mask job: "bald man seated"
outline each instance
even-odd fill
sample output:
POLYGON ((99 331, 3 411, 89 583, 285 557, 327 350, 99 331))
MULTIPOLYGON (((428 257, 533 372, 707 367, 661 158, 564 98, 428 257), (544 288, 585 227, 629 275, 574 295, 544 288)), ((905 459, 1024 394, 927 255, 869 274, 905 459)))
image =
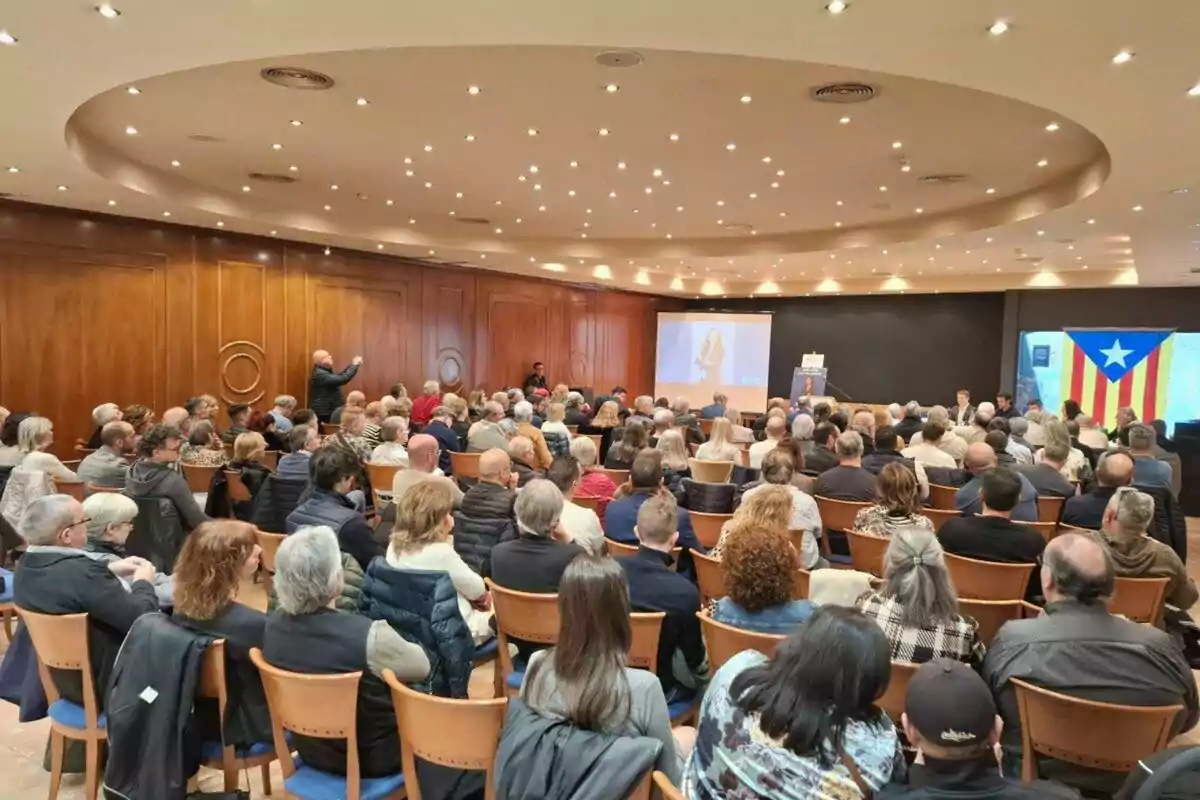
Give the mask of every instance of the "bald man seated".
POLYGON ((338 374, 333 372, 333 357, 327 350, 318 350, 313 353, 313 369, 310 376, 309 395, 309 407, 317 415, 319 422, 330 422, 334 410, 343 405, 342 400, 341 387, 353 379, 363 361, 362 356, 355 356, 351 364, 338 374))
POLYGON ((531 439, 519 435, 512 438, 508 444, 508 452, 512 462, 512 467, 518 477, 518 487, 523 487, 532 480, 542 478, 544 473, 536 468, 537 461, 534 444, 531 439))
POLYGON ((512 469, 512 463, 507 451, 494 447, 481 454, 479 462, 479 481, 464 494, 461 507, 462 515, 476 519, 515 519, 514 508, 518 476, 512 469))
MULTIPOLYGON (((1019 772, 1021 730, 1015 692, 1009 681, 1015 678, 1062 693, 1094 701, 1139 706, 1184 705, 1172 727, 1171 736, 1195 727, 1198 716, 1197 684, 1187 661, 1165 632, 1109 614, 1106 605, 1114 590, 1114 563, 1106 547, 1084 534, 1064 534, 1053 539, 1045 548, 1039 576, 1047 603, 1044 616, 1005 623, 989 647, 982 672, 994 695, 1004 723, 1002 742, 1010 775, 1019 772)), ((1110 792, 1121 786, 1124 774, 1083 769, 1055 761, 1041 762, 1041 777, 1058 779, 1075 786, 1110 792)))
POLYGON ((444 481, 452 490, 454 497, 454 505, 457 509, 462 504, 463 494, 456 482, 445 476, 438 467, 438 441, 428 434, 418 434, 411 437, 408 445, 409 467, 396 473, 393 482, 392 492, 393 502, 398 503, 408 489, 420 482, 431 480, 444 481))
POLYGON ((182 407, 173 407, 166 410, 163 414, 160 424, 178 430, 183 434, 187 434, 190 420, 190 415, 186 408, 182 407))
POLYGON ((1100 461, 1096 473, 1098 484, 1092 491, 1067 499, 1063 509, 1062 520, 1063 524, 1097 530, 1101 528, 1105 512, 1117 489, 1131 484, 1133 480, 1134 463, 1128 454, 1121 452, 1113 452, 1100 461))
MULTIPOLYGON (((963 464, 973 478, 959 489, 955 498, 955 508, 965 515, 979 514, 983 510, 981 496, 984 475, 997 467, 997 457, 994 449, 984 441, 970 444, 963 464)), ((1037 491, 1031 482, 1023 475, 1017 474, 1021 484, 1021 490, 1018 502, 1011 510, 1011 520, 1018 522, 1038 522, 1037 491)))

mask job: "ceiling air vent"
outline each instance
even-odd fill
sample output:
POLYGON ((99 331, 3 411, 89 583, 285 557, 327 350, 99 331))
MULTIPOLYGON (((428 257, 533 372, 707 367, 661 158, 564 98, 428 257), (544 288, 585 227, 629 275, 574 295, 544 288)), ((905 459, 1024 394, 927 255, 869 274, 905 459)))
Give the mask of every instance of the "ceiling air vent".
MULTIPOLYGON (((1200 266, 1194 266, 1189 268, 1189 273, 1195 275, 1200 275, 1200 266)), ((6 196, 8 195, 0 194, 0 196, 6 196)))
POLYGON ((877 95, 877 89, 871 85, 854 82, 836 83, 812 88, 810 92, 811 98, 817 102, 840 104, 851 104, 869 101, 877 95))
POLYGON ((202 143, 217 143, 225 141, 222 138, 215 136, 204 134, 194 134, 187 137, 189 140, 202 143))
POLYGON ((642 55, 634 51, 624 50, 606 50, 597 54, 595 58, 596 63, 604 67, 617 68, 633 67, 641 64, 644 59, 642 55))
POLYGON ((918 181, 923 184, 930 184, 934 185, 947 184, 956 184, 964 182, 968 179, 968 175, 962 174, 947 173, 949 174, 933 174, 921 176, 918 181))
POLYGON ((722 228, 728 231, 734 232, 747 233, 753 231, 754 227, 752 224, 746 223, 731 222, 722 224, 722 228))
POLYGON ((283 184, 292 184, 297 182, 297 178, 288 175, 258 172, 252 172, 248 174, 248 178, 252 180, 266 183, 283 184))
POLYGON ((474 225, 478 225, 482 226, 491 224, 491 219, 480 217, 456 217, 455 221, 461 224, 474 225))
POLYGON ((311 70, 295 67, 268 67, 260 70, 260 76, 265 80, 270 83, 292 89, 309 90, 324 90, 332 88, 335 82, 330 76, 311 70))

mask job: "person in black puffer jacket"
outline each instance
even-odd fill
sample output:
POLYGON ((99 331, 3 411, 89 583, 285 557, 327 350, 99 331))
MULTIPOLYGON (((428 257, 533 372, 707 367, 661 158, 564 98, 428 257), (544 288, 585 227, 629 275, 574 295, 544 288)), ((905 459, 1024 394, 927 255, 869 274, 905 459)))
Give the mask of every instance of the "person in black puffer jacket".
POLYGON ((513 509, 516 497, 517 474, 513 471, 510 457, 504 450, 494 448, 482 453, 479 462, 479 478, 477 483, 469 488, 462 498, 461 509, 463 515, 475 519, 504 519, 515 520, 513 509))
POLYGON ((491 550, 499 543, 517 538, 516 526, 513 520, 504 518, 480 519, 469 517, 460 512, 454 514, 453 542, 455 551, 472 570, 484 577, 491 577, 491 550))

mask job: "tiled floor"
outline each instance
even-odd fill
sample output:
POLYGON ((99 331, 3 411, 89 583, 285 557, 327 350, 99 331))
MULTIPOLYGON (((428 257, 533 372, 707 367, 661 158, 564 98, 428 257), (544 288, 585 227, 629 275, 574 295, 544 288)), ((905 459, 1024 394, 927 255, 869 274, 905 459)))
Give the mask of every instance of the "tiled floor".
MULTIPOLYGON (((48 790, 48 775, 41 766, 47 739, 47 724, 43 722, 22 725, 18 723, 16 707, 0 700, 0 796, 7 800, 44 800, 48 790)), ((1189 521, 1189 572, 1200 581, 1200 519, 1192 517, 1189 521)), ((490 697, 493 693, 491 664, 475 670, 470 685, 471 697, 490 697)), ((65 776, 59 796, 62 800, 77 800, 83 797, 81 776, 65 776)), ((221 774, 202 768, 199 778, 201 790, 220 791, 223 787, 221 774)), ((257 769, 242 777, 243 789, 249 782, 254 800, 267 797, 262 791, 260 774, 257 769)), ((244 601, 265 609, 265 596, 260 585, 246 585, 244 601)), ((1178 743, 1200 744, 1200 727, 1178 738, 1178 743)), ((277 797, 283 783, 277 762, 272 768, 272 780, 277 797)), ((1192 612, 1200 620, 1200 608, 1192 612)), ((5 645, 0 634, 0 653, 5 645)), ((1200 670, 1195 675, 1200 680, 1200 670)))

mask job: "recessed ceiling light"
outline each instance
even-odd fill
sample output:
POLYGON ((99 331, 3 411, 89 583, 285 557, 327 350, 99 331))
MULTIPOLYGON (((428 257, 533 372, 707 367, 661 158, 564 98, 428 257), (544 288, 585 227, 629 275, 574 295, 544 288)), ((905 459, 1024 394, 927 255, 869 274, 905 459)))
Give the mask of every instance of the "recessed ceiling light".
POLYGON ((1135 212, 1139 212, 1143 210, 1143 206, 1139 204, 1140 205, 1136 205, 1131 209, 1135 212))
POLYGON ((1132 60, 1134 55, 1131 51, 1122 49, 1112 59, 1112 63, 1119 65, 1124 64, 1132 60))
POLYGON ((414 225, 416 224, 416 220, 414 218, 410 218, 408 221, 409 226, 410 225, 414 225))
POLYGON ((369 105, 369 101, 364 97, 360 97, 356 99, 356 105, 361 106, 365 106, 369 105))
POLYGON ((0 44, 9 45, 13 45, 20 41, 6 30, 0 29, 0 44))
POLYGON ((736 143, 730 143, 726 144, 726 148, 728 151, 732 151, 736 150, 736 143))
POLYGON ((842 13, 847 9, 848 5, 844 0, 831 0, 825 7, 830 14, 838 14, 842 13))
POLYGON ((339 190, 339 186, 337 184, 333 184, 329 186, 331 190, 335 191, 339 190))
POLYGON ((543 187, 539 184, 534 184, 533 189, 535 191, 540 191, 543 187))
POLYGON ((124 132, 128 135, 138 135, 138 130, 133 126, 127 126, 124 132))
POLYGON ((242 187, 242 191, 243 193, 247 193, 251 192, 251 187, 248 185, 243 185, 242 187))
POLYGON ((844 205, 844 202, 841 200, 837 200, 836 203, 836 205, 840 207, 844 205))
POLYGON ((670 186, 671 182, 668 180, 663 180, 662 183, 663 186, 670 186))
POLYGON ((889 188, 885 185, 881 185, 880 187, 879 185, 879 191, 882 192, 887 192, 889 188))
POLYGON ((744 104, 748 104, 753 101, 751 95, 744 95, 740 98, 740 102, 744 104))
POLYGON ((1060 127, 1059 123, 1055 122, 1051 122, 1045 126, 1045 130, 1049 132, 1054 132, 1059 131, 1060 127))
POLYGON ((415 173, 414 172, 414 171, 410 169, 405 171, 406 176, 409 177, 413 177, 415 173))
POLYGON ((1069 244, 1067 248, 1069 250, 1074 250, 1075 248, 1073 244, 1069 244))
POLYGON ((609 199, 610 198, 616 198, 617 196, 616 192, 611 190, 608 194, 609 199))
POLYGON ((95 10, 102 16, 109 19, 114 19, 120 16, 121 12, 109 3, 103 3, 95 7, 95 10))
POLYGON ((546 206, 542 205, 538 207, 538 211, 541 212, 545 212, 546 210, 546 206))
POLYGON ((609 93, 616 93, 620 87, 616 84, 610 83, 605 86, 605 91, 609 93))
POLYGON ((413 159, 410 157, 405 157, 403 161, 407 165, 409 165, 413 163, 413 159))
POLYGON ((539 131, 534 128, 529 128, 527 131, 527 135, 531 137, 538 135, 539 131))
POLYGON ((574 197, 576 194, 575 190, 572 189, 568 191, 568 195, 572 197, 574 197))
POLYGON ((577 168, 578 166, 578 162, 573 160, 573 161, 569 162, 569 167, 573 168, 577 168))
POLYGON ((536 174, 539 172, 539 168, 535 165, 531 165, 528 171, 532 174, 536 174))
POLYGON ((526 182, 527 181, 527 177, 523 174, 518 176, 518 181, 522 182, 526 182))
POLYGON ((764 163, 768 164, 772 162, 772 160, 770 156, 765 156, 760 160, 764 163))
POLYGON ((1037 236, 1043 236, 1045 235, 1045 231, 1040 229, 1036 231, 1037 236))
POLYGON ((481 91, 480 86, 473 85, 468 87, 468 93, 471 95, 478 95, 481 91))
POLYGON ((1090 225, 1094 225, 1097 221, 1093 218, 1086 219, 1086 223, 1090 225))
POLYGON ((381 243, 377 244, 377 250, 382 250, 384 249, 384 245, 381 243))
POLYGON ((617 169, 622 170, 626 169, 626 163, 622 161, 617 163, 617 169))
POLYGON ((323 207, 325 211, 329 211, 332 210, 332 206, 327 204, 323 207))
POLYGON ((428 252, 429 255, 431 256, 436 255, 436 251, 432 249, 431 248, 428 252))
POLYGON ((906 162, 901 165, 901 171, 907 173, 911 171, 911 164, 906 162))
POLYGON ((1049 163, 1047 159, 1042 159, 1037 162, 1037 167, 1042 168, 1046 167, 1049 163))
POLYGON ((457 199, 461 199, 463 197, 463 193, 461 192, 456 192, 456 197, 457 199))
POLYGON ((304 124, 302 120, 298 119, 290 119, 290 124, 295 127, 299 127, 304 124))
POLYGON ((847 116, 844 116, 839 119, 839 123, 844 125, 851 123, 851 117, 847 116))
POLYGON ((780 184, 777 182, 772 182, 770 185, 771 188, 779 188, 780 184))
POLYGON ((757 193, 751 193, 748 195, 749 199, 757 199, 757 193))
POLYGON ((786 217, 787 215, 788 214, 784 211, 780 211, 779 214, 780 217, 786 217))
POLYGON ((645 187, 644 191, 646 195, 647 194, 651 194, 653 190, 652 187, 645 187))
POLYGON ((283 147, 284 146, 280 143, 273 143, 271 148, 277 151, 282 149, 283 147))
POLYGON ((994 241, 993 237, 987 237, 985 240, 986 243, 991 243, 994 241))
POLYGON ((991 195, 989 194, 994 194, 996 190, 994 188, 990 187, 986 190, 986 192, 984 193, 991 195))
POLYGON ((1192 97, 1200 96, 1200 83, 1198 83, 1192 87, 1188 90, 1187 94, 1192 97))
POLYGON ((780 169, 776 171, 776 176, 781 177, 785 176, 785 171, 782 169, 780 169))
POLYGON ((610 131, 606 128, 600 128, 598 131, 598 135, 603 137, 609 135, 610 131))
POLYGON ((894 141, 892 144, 892 148, 895 149, 900 149, 903 147, 903 143, 899 141, 894 141))
POLYGON ((495 231, 496 235, 497 233, 498 235, 503 233, 503 229, 501 228, 496 228, 495 231))
POLYGON ((586 228, 590 227, 590 222, 585 221, 582 226, 586 228))
POLYGON ((1008 31, 1010 26, 1005 20, 997 20, 988 28, 988 32, 994 36, 998 36, 1002 35, 1008 31))
POLYGON ((216 224, 218 228, 219 227, 224 227, 225 225, 224 221, 222 220, 218 220, 216 224))
POLYGON ((10 174, 15 174, 20 172, 19 168, 15 166, 11 166, 7 168, 7 172, 12 173, 10 174))
POLYGON ((169 211, 163 211, 162 214, 163 217, 169 217, 171 216, 171 212, 169 211))
POLYGON ((430 182, 425 182, 424 186, 428 189, 433 187, 433 184, 430 182))
POLYGON ((836 221, 834 224, 835 228, 839 228, 842 227, 842 223, 840 221, 836 221))
POLYGON ((128 94, 133 95, 138 95, 142 92, 138 87, 134 86, 129 86, 126 90, 128 94))
POLYGON ((107 204, 111 207, 117 205, 117 201, 113 200, 110 199, 107 204))
POLYGON ((456 216, 456 211, 452 210, 447 213, 451 216, 456 216))
POLYGON ((464 136, 465 141, 470 142, 474 142, 476 137, 472 134, 468 134, 464 136))
POLYGON ((717 206, 724 206, 725 204, 726 203, 722 200, 718 200, 716 203, 717 206))
POLYGON ((386 199, 386 206, 390 206, 394 205, 394 200, 390 199, 386 199))
POLYGON ((278 232, 277 230, 271 230, 270 233, 270 235, 275 236, 279 233, 278 232))
POLYGON ((434 148, 431 144, 426 144, 423 148, 425 152, 432 152, 434 148))
POLYGON ((680 137, 678 133, 671 133, 669 136, 670 141, 678 141, 680 137))
POLYGON ((296 165, 291 165, 288 167, 289 171, 294 172, 298 171, 298 166, 296 165))

